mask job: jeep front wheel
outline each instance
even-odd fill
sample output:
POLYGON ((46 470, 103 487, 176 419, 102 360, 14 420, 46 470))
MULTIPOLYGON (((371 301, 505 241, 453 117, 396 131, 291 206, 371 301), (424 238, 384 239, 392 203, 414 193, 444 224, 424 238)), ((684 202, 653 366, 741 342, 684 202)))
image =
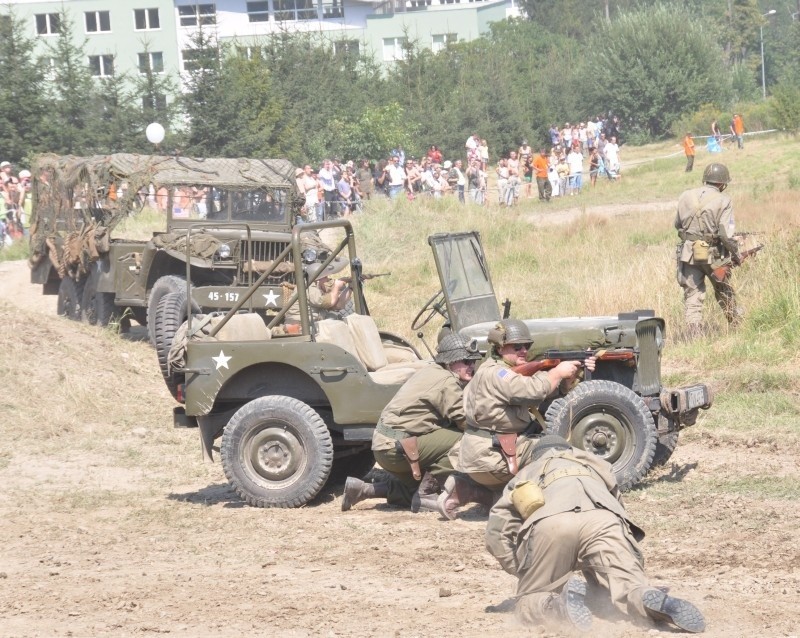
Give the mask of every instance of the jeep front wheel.
POLYGON ((234 489, 248 504, 258 507, 300 507, 315 497, 325 484, 330 474, 333 460, 333 445, 329 430, 320 415, 306 404, 288 396, 266 396, 249 402, 237 411, 224 429, 220 451, 224 472, 234 489))
POLYGON ((656 429, 651 414, 643 400, 627 387, 611 381, 596 380, 579 383, 566 397, 555 400, 546 412, 547 427, 548 433, 561 435, 576 447, 600 456, 611 464, 621 490, 630 489, 642 480, 652 465, 657 441, 656 429))

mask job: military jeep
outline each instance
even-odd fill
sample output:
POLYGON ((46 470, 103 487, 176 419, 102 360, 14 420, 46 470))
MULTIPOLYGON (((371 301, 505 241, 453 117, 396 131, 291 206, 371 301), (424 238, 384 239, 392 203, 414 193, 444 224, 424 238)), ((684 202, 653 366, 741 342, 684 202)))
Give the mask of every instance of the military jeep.
MULTIPOLYGON (((270 262, 289 245, 291 228, 303 200, 297 196, 293 165, 287 160, 263 160, 117 154, 88 157, 41 155, 35 159, 32 192, 33 205, 31 231, 31 283, 43 284, 43 294, 58 294, 57 314, 105 326, 115 317, 131 314, 141 325, 147 325, 151 342, 156 343, 155 309, 166 294, 185 291, 187 279, 202 289, 195 303, 194 310, 230 309, 257 275, 259 266, 270 262), (146 204, 163 213, 164 227, 147 238, 131 239, 113 236, 120 223, 136 216, 146 204)), ((282 275, 289 281, 294 272, 289 266, 282 275)))
MULTIPOLYGON (((565 359, 584 359, 591 353, 599 356, 595 371, 565 396, 541 405, 548 432, 562 435, 577 447, 595 453, 611 463, 622 490, 640 482, 652 465, 666 462, 676 447, 680 430, 695 423, 699 409, 709 409, 712 402, 710 389, 702 384, 679 388, 664 388, 661 382, 661 358, 665 340, 665 322, 648 309, 610 316, 545 319, 524 319, 534 339, 528 357, 531 361, 546 360, 555 363, 565 359)), ((411 323, 415 332, 439 314, 444 319, 443 330, 451 330, 478 341, 482 352, 488 350, 487 337, 489 331, 500 319, 510 315, 510 302, 506 301, 502 312, 495 295, 487 262, 477 232, 436 234, 429 239, 440 280, 440 290, 431 297, 411 323)))

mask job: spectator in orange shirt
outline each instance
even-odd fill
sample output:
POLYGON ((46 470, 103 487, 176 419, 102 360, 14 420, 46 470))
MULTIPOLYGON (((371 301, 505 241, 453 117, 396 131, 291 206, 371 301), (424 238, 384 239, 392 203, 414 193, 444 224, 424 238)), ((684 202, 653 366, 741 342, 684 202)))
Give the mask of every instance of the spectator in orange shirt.
POLYGON ((552 191, 552 187, 548 178, 548 170, 549 166, 548 155, 546 149, 542 148, 539 155, 533 161, 533 168, 535 172, 539 198, 540 201, 550 201, 552 191))
POLYGON ((695 155, 695 144, 692 138, 691 133, 687 132, 683 140, 683 146, 687 161, 685 172, 692 172, 693 166, 695 155))
POLYGON ((730 125, 730 129, 732 134, 736 139, 739 150, 743 148, 743 135, 745 131, 743 120, 740 114, 735 113, 732 120, 730 125))

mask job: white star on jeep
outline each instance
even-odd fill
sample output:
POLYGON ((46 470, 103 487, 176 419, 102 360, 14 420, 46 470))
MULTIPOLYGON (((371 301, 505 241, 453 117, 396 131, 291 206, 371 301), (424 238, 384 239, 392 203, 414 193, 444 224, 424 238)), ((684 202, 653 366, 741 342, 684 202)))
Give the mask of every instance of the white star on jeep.
POLYGON ((277 300, 279 297, 279 295, 275 293, 271 288, 267 294, 262 293, 266 300, 265 305, 271 305, 277 307, 277 300))
POLYGON ((214 361, 216 365, 216 371, 223 367, 229 370, 228 361, 233 357, 224 355, 224 351, 222 349, 217 357, 212 357, 212 361, 214 361))

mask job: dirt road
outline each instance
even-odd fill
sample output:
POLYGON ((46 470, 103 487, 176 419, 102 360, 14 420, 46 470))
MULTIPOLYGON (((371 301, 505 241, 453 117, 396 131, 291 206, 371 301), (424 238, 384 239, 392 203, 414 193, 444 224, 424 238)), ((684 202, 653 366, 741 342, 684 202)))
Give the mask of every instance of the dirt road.
MULTIPOLYGON (((202 464, 196 432, 172 429, 172 400, 162 382, 150 346, 54 316, 54 302, 28 283, 25 263, 0 263, 0 371, 4 383, 0 401, 0 430, 5 444, 0 452, 0 532, 4 541, 0 561, 0 636, 112 636, 166 634, 188 636, 551 636, 559 634, 517 626, 510 616, 485 615, 483 608, 514 593, 514 579, 501 571, 482 546, 486 512, 475 506, 457 520, 446 523, 433 513, 413 514, 376 503, 360 504, 348 514, 340 511, 341 487, 329 487, 313 505, 297 510, 259 510, 245 506, 228 488, 220 466, 202 464)), ((800 480, 797 449, 767 443, 765 436, 743 441, 721 441, 699 424, 683 437, 672 466, 653 475, 626 499, 633 516, 649 533, 643 547, 653 581, 695 601, 706 613, 709 637, 798 635, 797 602, 800 597, 800 507, 779 488, 800 480), (770 498, 731 496, 727 486, 744 480, 775 482, 770 498)), ((637 626, 622 617, 596 621, 595 636, 657 636, 653 624, 637 626)))

